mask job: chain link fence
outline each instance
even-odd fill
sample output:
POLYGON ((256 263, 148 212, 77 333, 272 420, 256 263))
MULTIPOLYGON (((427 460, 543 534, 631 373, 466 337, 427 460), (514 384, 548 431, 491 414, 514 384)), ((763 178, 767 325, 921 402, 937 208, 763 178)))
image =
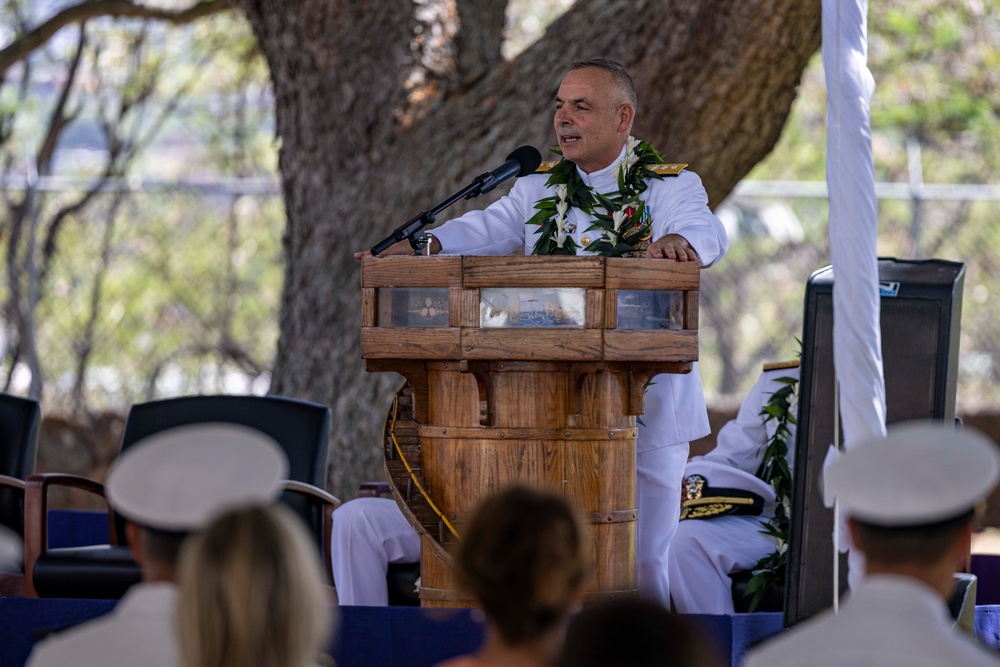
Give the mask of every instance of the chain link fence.
MULTIPOLYGON (((701 358, 703 380, 709 396, 742 395, 750 388, 763 362, 792 358, 798 354, 802 328, 806 280, 813 271, 829 264, 828 210, 823 183, 774 183, 747 180, 717 212, 730 229, 731 251, 721 264, 703 273, 702 291, 703 308, 701 358)), ((1000 261, 991 250, 1000 238, 1000 226, 992 219, 1000 191, 997 186, 943 186, 915 191, 906 185, 881 184, 878 255, 906 259, 936 258, 962 262, 966 267, 959 363, 958 402, 960 410, 977 411, 996 404, 1000 396, 1000 370, 995 362, 1000 342, 1000 320, 993 306, 1000 283, 1000 261)), ((883 341, 883 345, 905 345, 907 341, 883 341)))
MULTIPOLYGON (((283 269, 280 242, 284 221, 278 183, 264 179, 173 184, 111 182, 87 218, 67 227, 36 307, 37 341, 47 403, 96 411, 126 406, 133 401, 195 391, 266 391, 277 335, 277 317, 283 269)), ((799 353, 805 285, 810 274, 829 263, 825 190, 823 183, 745 181, 717 212, 730 233, 731 248, 727 258, 702 275, 701 370, 709 399, 745 395, 764 362, 793 358, 799 353)), ((1000 239, 1000 226, 991 219, 1000 191, 996 186, 945 186, 916 193, 912 187, 880 184, 879 255, 900 258, 937 258, 963 262, 966 268, 960 348, 959 405, 973 409, 1000 401, 1000 369, 996 364, 1000 317, 992 306, 1000 286, 1000 260, 990 251, 1000 239)), ((81 184, 55 179, 38 183, 42 213, 81 184)), ((12 390, 24 389, 26 369, 22 361, 5 380, 12 390)))

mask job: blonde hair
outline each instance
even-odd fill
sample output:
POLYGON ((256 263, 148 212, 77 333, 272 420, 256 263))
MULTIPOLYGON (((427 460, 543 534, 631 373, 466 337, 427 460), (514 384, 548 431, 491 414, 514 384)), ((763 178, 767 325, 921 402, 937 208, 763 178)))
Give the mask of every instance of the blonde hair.
POLYGON ((539 637, 565 619, 578 597, 589 569, 585 547, 585 530, 577 513, 563 497, 546 490, 521 486, 514 486, 486 498, 475 511, 462 538, 455 562, 455 574, 460 585, 477 599, 487 616, 508 644, 516 645, 539 637))
POLYGON ((178 618, 184 667, 307 667, 315 665, 332 630, 331 613, 318 555, 299 519, 286 508, 279 506, 253 506, 231 511, 215 519, 204 532, 193 536, 183 549, 180 565, 180 598, 178 618))

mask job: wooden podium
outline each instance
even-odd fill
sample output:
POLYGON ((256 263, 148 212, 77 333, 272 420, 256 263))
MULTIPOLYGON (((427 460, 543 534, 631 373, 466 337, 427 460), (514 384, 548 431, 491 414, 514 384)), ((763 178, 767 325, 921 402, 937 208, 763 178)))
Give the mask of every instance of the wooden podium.
POLYGON ((697 262, 589 257, 397 256, 362 260, 362 352, 368 372, 395 371, 407 379, 386 420, 385 468, 395 500, 422 538, 420 603, 424 606, 471 606, 451 581, 449 546, 460 539, 463 526, 480 498, 511 483, 538 484, 571 498, 591 524, 594 571, 591 596, 635 591, 635 461, 636 415, 642 415, 645 387, 657 373, 688 373, 699 352, 697 336, 700 268, 697 262))

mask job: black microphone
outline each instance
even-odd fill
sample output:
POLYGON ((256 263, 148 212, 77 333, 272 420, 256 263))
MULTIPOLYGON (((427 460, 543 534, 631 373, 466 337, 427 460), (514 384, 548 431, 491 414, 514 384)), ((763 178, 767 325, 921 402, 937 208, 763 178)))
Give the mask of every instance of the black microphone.
POLYGON ((415 216, 401 226, 371 249, 372 254, 376 256, 394 243, 409 239, 416 249, 415 241, 416 235, 425 227, 435 222, 436 215, 462 198, 469 199, 491 191, 504 182, 515 176, 521 177, 533 173, 541 165, 541 156, 538 150, 530 146, 522 146, 508 155, 505 163, 495 169, 480 176, 460 191, 434 207, 415 216))
POLYGON ((526 145, 518 148, 508 155, 505 162, 495 169, 476 178, 474 182, 479 186, 464 197, 467 199, 490 192, 502 183, 514 177, 521 177, 535 172, 541 163, 541 154, 537 149, 531 146, 526 145))

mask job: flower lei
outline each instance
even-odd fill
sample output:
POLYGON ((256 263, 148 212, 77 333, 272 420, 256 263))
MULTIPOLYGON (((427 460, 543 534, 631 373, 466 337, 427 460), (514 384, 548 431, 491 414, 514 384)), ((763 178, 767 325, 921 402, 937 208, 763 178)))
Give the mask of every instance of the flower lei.
POLYGON ((788 445, 792 434, 789 425, 796 425, 795 413, 798 379, 790 377, 782 377, 775 380, 784 386, 775 391, 761 412, 764 424, 770 421, 775 421, 775 431, 765 450, 757 477, 770 484, 775 491, 778 502, 774 516, 765 524, 760 532, 775 538, 777 543, 775 551, 759 560, 752 569, 753 574, 745 590, 745 595, 753 596, 748 609, 753 612, 767 590, 785 582, 788 557, 787 544, 789 535, 792 482, 791 472, 787 464, 788 445))
MULTIPOLYGON (((595 193, 583 181, 574 163, 563 157, 551 171, 545 186, 555 186, 556 195, 539 200, 535 205, 537 212, 525 224, 538 226, 536 232, 539 236, 532 251, 532 255, 576 255, 579 248, 572 236, 573 226, 566 220, 569 208, 578 208, 594 219, 585 232, 601 230, 601 237, 588 246, 589 251, 608 257, 623 257, 641 251, 651 235, 651 216, 646 212, 645 202, 639 199, 648 187, 646 181, 651 178, 662 179, 663 175, 650 170, 647 166, 663 163, 663 157, 647 142, 628 136, 625 155, 617 169, 618 191, 615 195, 595 193)), ((556 147, 551 152, 562 154, 556 147)))

